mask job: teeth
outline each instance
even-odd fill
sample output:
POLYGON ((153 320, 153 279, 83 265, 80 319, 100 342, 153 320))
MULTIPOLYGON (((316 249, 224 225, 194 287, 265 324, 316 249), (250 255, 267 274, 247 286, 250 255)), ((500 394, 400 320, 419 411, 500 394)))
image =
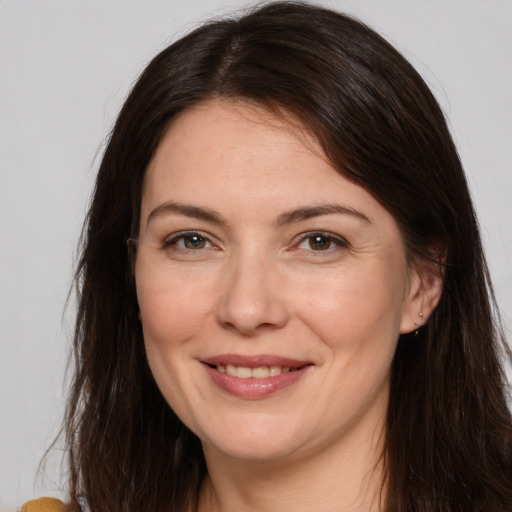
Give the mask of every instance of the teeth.
POLYGON ((269 375, 272 376, 280 375, 282 370, 280 366, 270 366, 269 369, 269 375))
POLYGON ((269 373, 269 369, 266 365, 261 367, 253 368, 251 374, 252 378, 265 378, 269 377, 270 371, 269 373))
POLYGON ((237 371, 236 376, 239 378, 249 378, 253 375, 252 374, 251 368, 247 367, 237 367, 237 371))
POLYGON ((237 375, 237 367, 233 365, 229 364, 228 364, 225 369, 227 374, 231 376, 236 377, 237 375))
POLYGON ((228 374, 230 376, 240 378, 256 378, 260 379, 277 376, 282 373, 286 373, 292 371, 290 367, 272 366, 263 366, 254 368, 238 366, 229 364, 225 366, 218 364, 216 367, 217 371, 228 374))

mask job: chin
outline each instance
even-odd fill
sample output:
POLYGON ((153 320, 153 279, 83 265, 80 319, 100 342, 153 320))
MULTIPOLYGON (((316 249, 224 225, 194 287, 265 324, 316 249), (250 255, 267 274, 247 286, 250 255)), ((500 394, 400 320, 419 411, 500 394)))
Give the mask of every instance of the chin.
POLYGON ((252 418, 248 421, 239 420, 225 423, 214 431, 200 433, 204 450, 210 453, 220 453, 230 458, 251 461, 273 461, 286 459, 291 457, 303 447, 306 439, 301 439, 304 434, 302 429, 302 435, 294 428, 290 424, 289 420, 280 421, 274 417, 266 416, 262 418, 252 418), (226 428, 226 424, 230 426, 226 428))

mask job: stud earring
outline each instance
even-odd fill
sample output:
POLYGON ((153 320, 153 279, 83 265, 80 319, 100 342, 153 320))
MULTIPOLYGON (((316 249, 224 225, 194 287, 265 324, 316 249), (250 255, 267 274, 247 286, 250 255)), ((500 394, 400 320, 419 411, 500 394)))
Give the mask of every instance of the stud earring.
MULTIPOLYGON (((419 329, 420 328, 416 329, 414 333, 414 337, 417 338, 419 337, 419 329)), ((420 311, 418 314, 419 317, 422 321, 423 319, 423 313, 420 311)), ((419 327, 421 327, 420 325, 419 327)))

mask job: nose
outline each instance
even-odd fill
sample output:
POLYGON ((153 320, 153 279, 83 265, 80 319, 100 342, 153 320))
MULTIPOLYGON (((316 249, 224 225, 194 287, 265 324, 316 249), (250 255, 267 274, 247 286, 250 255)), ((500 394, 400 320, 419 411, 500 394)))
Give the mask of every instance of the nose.
POLYGON ((276 265, 257 256, 240 255, 231 262, 223 277, 222 291, 218 305, 217 316, 219 323, 225 328, 237 331, 246 336, 255 336, 264 331, 282 328, 288 322, 289 316, 283 293, 284 281, 279 278, 276 265))

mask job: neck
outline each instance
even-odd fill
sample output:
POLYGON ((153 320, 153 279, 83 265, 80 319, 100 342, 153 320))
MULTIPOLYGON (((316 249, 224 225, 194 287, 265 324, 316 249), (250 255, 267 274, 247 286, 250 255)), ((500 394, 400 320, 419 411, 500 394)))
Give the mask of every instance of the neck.
POLYGON ((383 440, 381 435, 374 433, 368 443, 368 435, 363 439, 358 436, 345 437, 342 442, 330 445, 322 450, 300 456, 291 456, 285 460, 275 461, 242 461, 217 452, 209 446, 204 446, 208 472, 200 491, 198 512, 225 512, 236 510, 247 512, 269 512, 285 508, 297 512, 309 512, 313 510, 320 512, 381 512, 385 496, 382 485, 383 477, 382 458, 383 440))

